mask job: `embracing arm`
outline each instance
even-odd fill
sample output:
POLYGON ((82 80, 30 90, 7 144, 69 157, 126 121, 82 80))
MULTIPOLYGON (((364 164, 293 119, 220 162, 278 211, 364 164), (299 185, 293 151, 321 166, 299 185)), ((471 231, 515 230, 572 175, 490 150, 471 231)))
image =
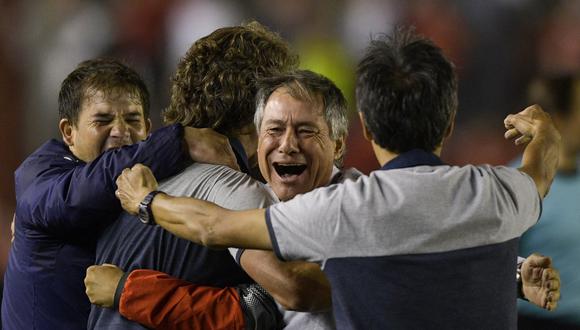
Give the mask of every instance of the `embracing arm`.
POLYGON ((288 310, 292 310, 313 312, 328 311, 331 307, 331 296, 330 285, 326 277, 318 264, 300 261, 293 261, 281 262, 271 251, 253 250, 244 250, 240 258, 240 264, 245 271, 257 282, 269 292, 278 303, 288 310))
POLYGON ((158 225, 178 236, 209 247, 218 248, 233 246, 237 247, 257 249, 272 249, 270 239, 266 225, 264 208, 244 211, 233 211, 225 209, 213 203, 191 198, 174 197, 164 194, 160 194, 153 200, 152 207, 153 215, 158 225))
POLYGON ((26 164, 26 168, 17 173, 17 183, 19 187, 18 204, 18 211, 29 213, 19 218, 29 219, 41 227, 64 229, 90 229, 104 220, 113 217, 122 210, 114 195, 114 181, 123 169, 136 163, 142 162, 150 165, 156 175, 166 177, 173 173, 187 157, 182 144, 183 128, 177 125, 167 127, 152 134, 148 139, 137 144, 105 152, 92 162, 86 163, 75 160, 66 153, 51 151, 37 157, 26 164))
POLYGON ((85 279, 86 291, 90 301, 97 306, 108 308, 114 307, 126 318, 151 328, 160 329, 180 329, 184 330, 195 329, 277 329, 283 327, 281 316, 272 298, 256 284, 243 285, 233 288, 221 288, 196 285, 153 270, 135 270, 127 274, 115 265, 104 265, 88 267, 85 279))
MULTIPOLYGON (((237 247, 272 250, 272 246, 265 220, 265 209, 259 209, 240 211, 233 211, 225 209, 213 203, 188 197, 175 197, 160 193, 155 196, 151 204, 151 209, 156 223, 160 226, 179 237, 210 247, 220 248, 233 246, 237 247)), ((143 165, 138 164, 130 168, 125 169, 117 180, 117 195, 124 209, 131 214, 137 214, 140 202, 151 192, 157 189, 157 182, 151 170, 143 165)))

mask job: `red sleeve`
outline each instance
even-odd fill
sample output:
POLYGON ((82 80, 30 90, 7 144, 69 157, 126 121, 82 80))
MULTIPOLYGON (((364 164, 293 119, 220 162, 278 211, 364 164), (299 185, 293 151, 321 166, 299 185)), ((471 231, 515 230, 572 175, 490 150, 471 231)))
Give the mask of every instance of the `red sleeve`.
POLYGON ((160 329, 244 329, 244 316, 240 303, 240 298, 235 288, 219 288, 196 285, 170 276, 161 272, 150 270, 133 270, 127 278, 119 302, 119 313, 129 319, 151 328, 160 329))

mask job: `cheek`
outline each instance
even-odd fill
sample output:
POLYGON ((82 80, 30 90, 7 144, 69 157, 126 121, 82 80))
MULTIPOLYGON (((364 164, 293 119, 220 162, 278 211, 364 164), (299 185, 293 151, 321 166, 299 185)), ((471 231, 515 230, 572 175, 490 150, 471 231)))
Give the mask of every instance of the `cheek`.
POLYGON ((144 125, 139 128, 131 128, 130 130, 130 134, 132 142, 132 143, 136 143, 140 141, 145 140, 147 137, 147 133, 144 125))
POLYGON ((260 171, 265 180, 270 178, 270 172, 268 162, 268 156, 271 150, 272 149, 268 147, 268 143, 265 143, 261 142, 263 143, 258 143, 257 152, 258 163, 260 171))

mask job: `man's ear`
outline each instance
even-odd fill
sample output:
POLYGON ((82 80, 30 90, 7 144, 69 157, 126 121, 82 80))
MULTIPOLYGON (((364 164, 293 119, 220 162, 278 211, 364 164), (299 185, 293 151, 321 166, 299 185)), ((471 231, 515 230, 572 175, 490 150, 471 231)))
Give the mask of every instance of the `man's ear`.
POLYGON ((337 160, 344 156, 344 154, 346 146, 346 138, 347 137, 343 136, 333 142, 335 142, 335 144, 334 159, 337 160))
POLYGON ((74 145, 73 134, 73 125, 69 119, 65 118, 64 118, 60 120, 59 125, 59 129, 61 133, 63 140, 69 147, 74 145))
POLYGON ((370 142, 373 141, 373 138, 371 133, 369 129, 367 128, 365 120, 364 115, 362 112, 358 112, 363 133, 365 139, 370 142))
POLYGON ((148 118, 145 120, 145 124, 146 134, 148 135, 150 133, 152 125, 150 118, 148 118))

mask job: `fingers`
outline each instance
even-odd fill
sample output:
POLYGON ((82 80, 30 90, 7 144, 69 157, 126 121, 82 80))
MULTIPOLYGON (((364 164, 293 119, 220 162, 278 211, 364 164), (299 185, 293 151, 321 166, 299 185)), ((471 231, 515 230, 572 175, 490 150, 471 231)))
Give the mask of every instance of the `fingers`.
POLYGON ((227 166, 235 170, 240 171, 240 169, 234 152, 230 144, 228 142, 225 146, 224 154, 225 156, 224 162, 228 165, 227 166))
POLYGON ((526 258, 525 263, 531 267, 541 267, 548 268, 552 266, 552 260, 550 257, 541 255, 537 253, 532 253, 531 255, 526 258))
POLYGON ((557 307, 558 302, 560 298, 560 294, 559 291, 553 291, 548 293, 543 308, 549 311, 554 311, 557 307))
POLYGON ((544 270, 542 274, 542 279, 543 287, 547 288, 549 290, 559 290, 560 288, 560 276, 558 271, 552 268, 549 268, 544 270))
POLYGON ((542 288, 546 291, 546 295, 543 308, 547 310, 551 311, 557 308, 557 304, 560 298, 560 277, 558 271, 552 268, 545 268, 542 274, 542 288))
POLYGON ((503 136, 507 139, 515 139, 515 145, 521 145, 529 143, 542 127, 551 122, 550 116, 537 105, 533 105, 516 114, 509 114, 504 120, 504 125, 507 131, 503 136))

